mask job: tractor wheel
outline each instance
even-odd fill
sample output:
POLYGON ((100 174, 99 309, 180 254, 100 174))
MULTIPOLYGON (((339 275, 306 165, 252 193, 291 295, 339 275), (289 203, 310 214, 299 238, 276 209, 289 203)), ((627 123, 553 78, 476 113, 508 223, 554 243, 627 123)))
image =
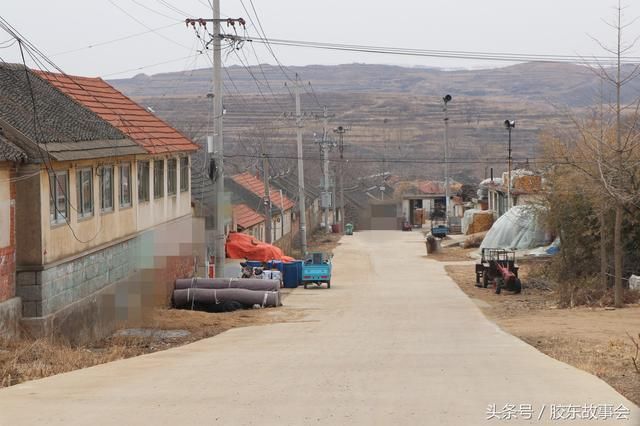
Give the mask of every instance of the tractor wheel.
POLYGON ((501 294, 502 284, 502 279, 498 279, 498 277, 495 281, 496 285, 495 292, 497 294, 501 294))
POLYGON ((305 289, 309 288, 307 287, 307 283, 304 284, 304 289, 305 289))
POLYGON ((516 277, 514 288, 514 293, 517 294, 521 293, 522 289, 522 284, 518 277, 517 279, 516 277))
POLYGON ((487 288, 489 284, 489 279, 485 270, 483 273, 483 288, 487 288))
POLYGON ((327 283, 327 289, 330 289, 331 288, 331 284, 329 280, 327 283))

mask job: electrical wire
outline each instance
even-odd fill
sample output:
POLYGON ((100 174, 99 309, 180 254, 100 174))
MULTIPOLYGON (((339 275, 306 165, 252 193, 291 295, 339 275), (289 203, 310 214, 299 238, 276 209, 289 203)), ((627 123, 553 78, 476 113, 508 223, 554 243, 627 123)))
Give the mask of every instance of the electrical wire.
MULTIPOLYGON (((599 56, 589 56, 545 54, 527 54, 496 52, 480 52, 468 51, 436 50, 363 45, 282 39, 268 39, 260 34, 257 38, 250 37, 246 40, 264 44, 268 46, 273 45, 340 51, 422 57, 431 57, 455 59, 513 62, 562 62, 588 64, 612 63, 616 61, 615 57, 599 56)), ((636 64, 640 61, 640 57, 624 57, 623 64, 636 64)))

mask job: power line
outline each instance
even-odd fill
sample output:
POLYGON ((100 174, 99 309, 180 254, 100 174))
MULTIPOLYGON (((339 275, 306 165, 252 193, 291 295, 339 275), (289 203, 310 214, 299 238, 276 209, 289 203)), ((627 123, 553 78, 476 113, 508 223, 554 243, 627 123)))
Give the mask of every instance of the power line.
POLYGON ((182 23, 182 21, 163 26, 149 29, 149 30, 128 35, 105 41, 95 43, 82 47, 72 49, 56 53, 49 56, 53 57, 60 56, 85 50, 110 44, 130 39, 169 28, 173 27, 182 23))
MULTIPOLYGON (((563 62, 588 64, 614 62, 614 57, 592 56, 587 57, 575 55, 537 54, 527 54, 495 52, 462 51, 418 49, 410 48, 348 44, 282 39, 269 39, 261 35, 255 38, 250 37, 249 41, 262 43, 268 46, 274 45, 354 52, 396 55, 424 57, 432 57, 458 59, 517 62, 563 62)), ((623 63, 640 63, 640 57, 626 57, 623 63)))

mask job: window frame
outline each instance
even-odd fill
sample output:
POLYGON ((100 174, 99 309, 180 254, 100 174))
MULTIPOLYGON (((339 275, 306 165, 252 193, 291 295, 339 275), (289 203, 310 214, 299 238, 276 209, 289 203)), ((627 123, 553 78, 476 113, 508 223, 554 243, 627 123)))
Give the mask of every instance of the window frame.
POLYGON ((120 208, 128 208, 132 206, 131 168, 131 163, 127 162, 128 163, 121 163, 119 166, 119 191, 120 189, 119 198, 120 208), (128 200, 124 200, 125 191, 123 190, 124 186, 123 185, 124 181, 123 176, 125 176, 123 172, 125 168, 127 171, 126 179, 127 185, 127 190, 128 200))
POLYGON ((180 192, 188 192, 190 187, 189 170, 190 172, 190 160, 188 156, 180 157, 180 192))
POLYGON ((137 161, 137 189, 138 202, 150 202, 150 161, 146 160, 147 161, 137 161), (145 176, 141 176, 144 170, 146 170, 146 182, 142 182, 142 180, 145 176))
POLYGON ((114 165, 105 165, 100 167, 99 181, 100 185, 100 205, 101 213, 109 213, 115 211, 115 199, 114 195, 115 187, 114 189, 115 180, 114 165), (110 192, 109 196, 110 202, 110 206, 105 207, 105 171, 109 170, 110 178, 110 192))
POLYGON ((167 160, 167 194, 170 196, 175 196, 177 193, 177 176, 178 172, 177 168, 178 166, 176 158, 171 158, 167 160), (173 171, 172 168, 172 163, 173 165, 173 171))
POLYGON ((79 219, 86 219, 92 217, 95 210, 93 180, 93 167, 81 167, 76 170, 76 193, 77 197, 76 206, 76 211, 79 219), (83 185, 88 175, 90 192, 89 197, 89 205, 85 206, 86 197, 83 191, 83 185))
POLYGON ((50 214, 49 216, 51 224, 57 225, 66 223, 69 215, 69 175, 68 171, 54 171, 49 174, 49 182, 50 214), (65 208, 64 212, 60 212, 57 202, 58 200, 58 189, 61 189, 58 183, 58 178, 63 175, 65 179, 65 187, 63 191, 65 208))
POLYGON ((165 171, 165 161, 162 159, 157 159, 153 161, 154 174, 153 172, 154 178, 154 182, 153 189, 154 199, 160 199, 164 197, 165 193, 164 189, 165 171), (161 170, 161 175, 159 180, 158 171, 161 170))

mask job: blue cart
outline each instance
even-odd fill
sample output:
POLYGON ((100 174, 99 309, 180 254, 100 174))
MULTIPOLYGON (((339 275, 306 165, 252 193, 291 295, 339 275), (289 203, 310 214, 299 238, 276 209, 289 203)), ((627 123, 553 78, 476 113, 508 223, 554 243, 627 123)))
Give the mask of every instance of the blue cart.
POLYGON ((327 288, 331 288, 331 274, 332 270, 331 257, 323 253, 312 253, 309 258, 306 259, 302 267, 302 280, 305 290, 309 284, 315 284, 320 286, 324 283, 327 283, 327 288))

